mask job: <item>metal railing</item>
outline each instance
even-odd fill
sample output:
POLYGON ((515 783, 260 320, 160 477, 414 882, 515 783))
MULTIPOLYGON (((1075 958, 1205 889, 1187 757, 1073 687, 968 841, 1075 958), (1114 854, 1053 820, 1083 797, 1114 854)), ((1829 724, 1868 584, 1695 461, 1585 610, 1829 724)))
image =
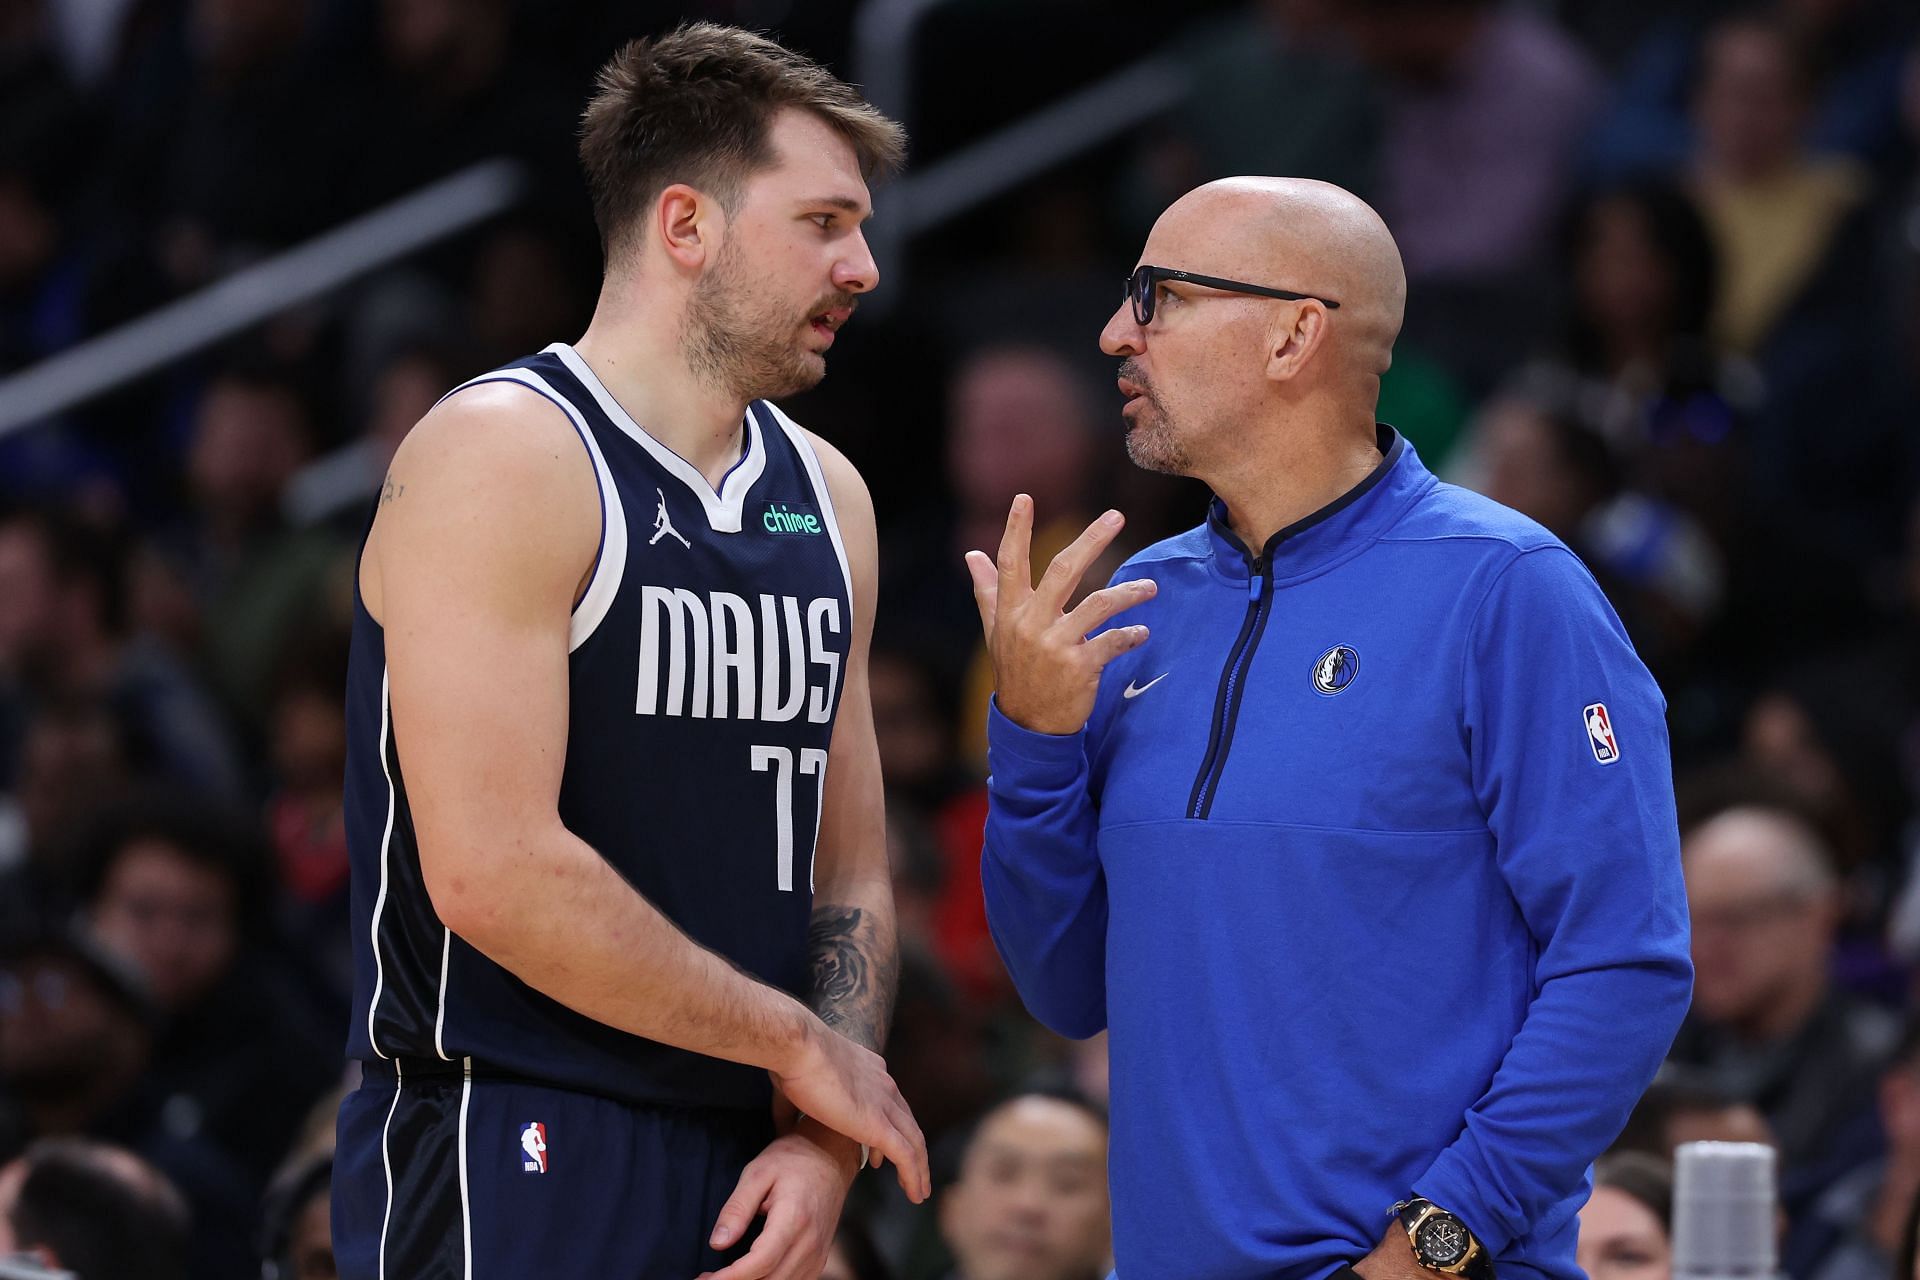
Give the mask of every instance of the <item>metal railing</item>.
MULTIPOLYGON (((50 418, 484 221, 513 206, 526 191, 526 174, 515 160, 487 160, 361 217, 0 381, 0 436, 50 418)), ((1190 76, 1178 63, 1164 56, 1137 63, 898 180, 880 193, 883 215, 871 223, 870 239, 889 286, 875 297, 880 309, 901 293, 903 248, 907 241, 1176 106, 1191 91, 1190 76)), ((909 43, 920 17, 944 0, 879 0, 885 21, 862 22, 862 62, 885 35, 909 43)), ((898 69, 875 98, 910 116, 911 75, 898 69)), ((906 49, 895 46, 900 63, 908 61, 906 49)))
POLYGON ((481 162, 277 255, 240 270, 192 294, 51 357, 0 382, 0 436, 48 418, 166 366, 289 309, 309 301, 510 208, 525 191, 526 177, 517 161, 496 159, 481 162))

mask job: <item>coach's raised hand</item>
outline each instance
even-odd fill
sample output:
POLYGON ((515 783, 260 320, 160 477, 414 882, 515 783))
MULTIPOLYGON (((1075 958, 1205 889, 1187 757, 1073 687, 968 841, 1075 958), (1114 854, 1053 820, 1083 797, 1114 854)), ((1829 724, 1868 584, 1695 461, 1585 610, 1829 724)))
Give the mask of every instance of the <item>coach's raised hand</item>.
POLYGON ((1116 657, 1143 644, 1149 636, 1145 625, 1114 627, 1089 640, 1088 635, 1126 609, 1152 598, 1157 586, 1151 579, 1123 582, 1092 593, 1070 611, 1065 608, 1084 574, 1125 526, 1119 511, 1107 511, 1053 559, 1036 587, 1029 568, 1034 502, 1024 493, 1014 499, 996 562, 981 551, 968 551, 966 559, 995 676, 995 698, 1002 715, 1033 732, 1061 735, 1079 732, 1092 713, 1103 668, 1116 657))

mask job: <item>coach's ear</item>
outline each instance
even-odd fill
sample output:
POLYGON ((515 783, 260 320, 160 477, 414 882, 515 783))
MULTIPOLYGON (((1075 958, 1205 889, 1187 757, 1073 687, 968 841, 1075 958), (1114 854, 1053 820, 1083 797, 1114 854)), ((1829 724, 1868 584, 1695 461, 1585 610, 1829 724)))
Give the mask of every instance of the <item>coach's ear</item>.
POLYGON ((656 227, 662 243, 670 258, 682 269, 694 272, 701 270, 716 253, 723 223, 717 201, 687 184, 676 183, 668 186, 656 201, 656 227))

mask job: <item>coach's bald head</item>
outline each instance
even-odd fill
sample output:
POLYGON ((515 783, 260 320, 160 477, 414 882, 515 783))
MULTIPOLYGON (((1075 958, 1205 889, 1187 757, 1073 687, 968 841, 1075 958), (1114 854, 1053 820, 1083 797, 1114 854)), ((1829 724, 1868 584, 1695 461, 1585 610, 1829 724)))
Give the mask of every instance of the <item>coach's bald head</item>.
POLYGON ((1163 213, 1147 243, 1150 252, 1162 241, 1170 252, 1231 256, 1234 270, 1207 272, 1312 294, 1340 302, 1331 336, 1334 349, 1376 375, 1385 372, 1404 314, 1407 281, 1397 246, 1383 220, 1367 203, 1336 185, 1308 179, 1246 176, 1215 180, 1188 193, 1163 213))
POLYGON ((1357 196, 1329 183, 1297 178, 1237 177, 1213 181, 1188 193, 1166 210, 1153 227, 1139 262, 1310 295, 1307 301, 1291 302, 1171 281, 1159 293, 1152 323, 1140 327, 1128 305, 1117 309, 1101 338, 1104 351, 1126 357, 1120 376, 1139 403, 1128 408, 1130 452, 1144 467, 1206 476, 1209 458, 1252 421, 1279 415, 1321 418, 1334 431, 1370 440, 1381 375, 1387 371, 1406 305, 1406 277, 1394 238, 1378 214, 1357 196))

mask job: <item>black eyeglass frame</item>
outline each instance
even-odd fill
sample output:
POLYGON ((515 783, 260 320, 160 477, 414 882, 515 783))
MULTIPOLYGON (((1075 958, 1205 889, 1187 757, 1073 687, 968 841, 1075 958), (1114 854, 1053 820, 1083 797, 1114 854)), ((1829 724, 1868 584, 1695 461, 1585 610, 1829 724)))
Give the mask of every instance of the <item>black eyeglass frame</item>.
POLYGON ((1318 296, 1175 269, 1142 264, 1128 277, 1124 286, 1136 322, 1143 328, 1151 324, 1157 304, 1157 286, 1161 281, 1173 280, 1230 292, 1255 295, 1290 301, 1317 301, 1331 310, 1339 308, 1340 302, 1318 296))

